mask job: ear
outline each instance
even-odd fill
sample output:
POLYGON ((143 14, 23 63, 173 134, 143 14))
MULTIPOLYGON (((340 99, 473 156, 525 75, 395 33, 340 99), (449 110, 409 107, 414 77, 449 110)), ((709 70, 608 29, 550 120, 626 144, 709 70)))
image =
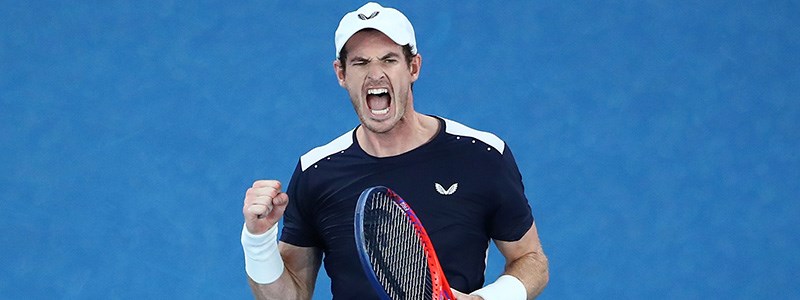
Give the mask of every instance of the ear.
POLYGON ((421 54, 418 53, 412 58, 410 66, 410 70, 412 77, 412 82, 414 82, 419 78, 422 62, 422 58, 421 54))
POLYGON ((341 87, 345 87, 345 71, 343 67, 341 66, 340 61, 337 59, 333 61, 333 68, 335 73, 337 77, 338 82, 341 87))

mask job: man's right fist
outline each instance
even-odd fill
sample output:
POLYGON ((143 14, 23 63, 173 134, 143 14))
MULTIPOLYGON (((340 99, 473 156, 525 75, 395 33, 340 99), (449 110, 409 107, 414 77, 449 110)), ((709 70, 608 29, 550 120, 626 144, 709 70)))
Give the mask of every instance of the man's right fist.
POLYGON ((276 224, 283 215, 289 200, 286 193, 281 192, 281 183, 276 180, 258 180, 247 190, 244 201, 243 212, 246 226, 249 232, 255 235, 262 234, 276 224))

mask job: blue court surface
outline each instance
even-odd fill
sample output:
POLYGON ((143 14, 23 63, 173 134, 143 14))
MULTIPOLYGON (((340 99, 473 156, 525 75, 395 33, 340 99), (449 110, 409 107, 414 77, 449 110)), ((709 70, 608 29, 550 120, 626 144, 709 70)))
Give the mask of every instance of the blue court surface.
MULTIPOLYGON (((509 144, 516 156, 550 265, 551 280, 540 299, 797 299, 800 295, 800 60, 800 3, 795 1, 387 1, 382 4, 402 9, 414 23, 424 66, 414 91, 417 109, 498 134, 509 144)), ((250 299, 239 241, 243 193, 255 178, 275 178, 287 182, 300 155, 354 127, 358 123, 345 91, 338 86, 333 73, 333 34, 341 15, 364 4, 358 1, 0 1, 0 299, 250 299)), ((491 281, 502 271, 502 258, 492 249, 487 274, 491 281)), ((321 274, 314 299, 330 299, 327 278, 321 274)))

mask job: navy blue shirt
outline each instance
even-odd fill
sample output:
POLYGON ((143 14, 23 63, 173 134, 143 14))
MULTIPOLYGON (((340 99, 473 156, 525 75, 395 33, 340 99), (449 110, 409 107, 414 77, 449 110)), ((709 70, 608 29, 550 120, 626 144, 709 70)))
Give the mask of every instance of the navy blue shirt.
POLYGON ((513 241, 520 239, 532 225, 533 219, 524 191, 522 179, 511 151, 502 140, 490 133, 475 130, 453 121, 437 117, 440 122, 440 130, 431 141, 413 150, 396 156, 380 158, 369 155, 357 143, 354 129, 326 145, 313 149, 301 157, 287 190, 290 200, 285 214, 281 241, 300 247, 316 247, 323 250, 323 263, 331 282, 331 290, 335 299, 375 299, 377 295, 369 284, 359 261, 354 238, 354 215, 356 203, 361 192, 368 187, 383 185, 397 192, 415 211, 430 237, 451 288, 468 293, 482 287, 484 280, 485 262, 490 239, 513 241))

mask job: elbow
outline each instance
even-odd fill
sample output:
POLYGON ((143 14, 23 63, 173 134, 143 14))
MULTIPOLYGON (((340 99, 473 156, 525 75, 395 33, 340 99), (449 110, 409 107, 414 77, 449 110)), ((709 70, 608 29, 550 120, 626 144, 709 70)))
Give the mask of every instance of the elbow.
POLYGON ((543 276, 542 274, 543 280, 543 287, 547 285, 549 282, 549 277, 550 279, 549 272, 549 262, 547 257, 543 255, 542 254, 543 260, 543 276))
POLYGON ((538 254, 536 259, 538 262, 540 266, 540 272, 541 284, 542 288, 548 284, 550 276, 549 275, 549 262, 548 258, 543 254, 545 253, 540 253, 538 254))
POLYGON ((549 263, 548 258, 541 252, 539 252, 534 255, 533 260, 536 261, 537 268, 535 269, 539 272, 534 272, 538 275, 533 278, 532 283, 529 290, 529 299, 535 298, 541 294, 549 282, 550 277, 549 270, 549 263))

